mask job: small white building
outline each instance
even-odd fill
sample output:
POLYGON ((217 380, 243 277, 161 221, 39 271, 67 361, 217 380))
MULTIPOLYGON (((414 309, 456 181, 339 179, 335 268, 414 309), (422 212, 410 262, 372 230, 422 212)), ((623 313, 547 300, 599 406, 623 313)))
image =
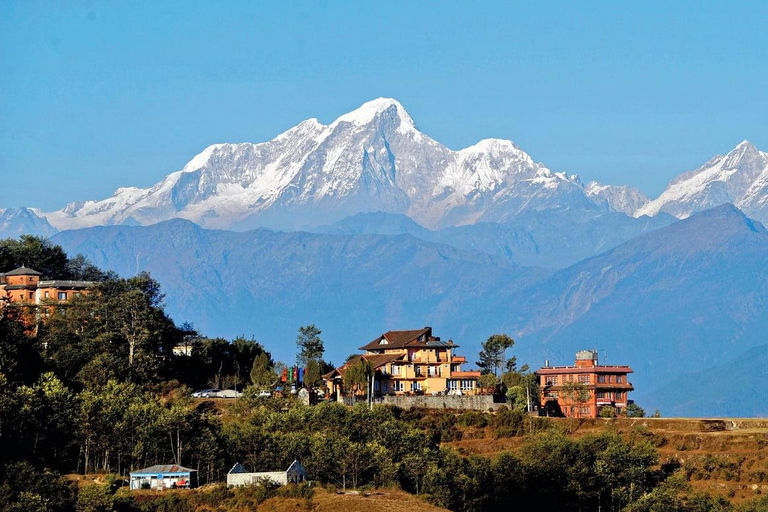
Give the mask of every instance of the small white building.
POLYGON ((157 465, 134 471, 130 473, 130 489, 135 490, 147 488, 160 490, 170 488, 196 488, 198 485, 198 474, 197 470, 191 469, 176 465, 157 465))
POLYGON ((285 485, 289 483, 297 484, 306 481, 306 469, 295 459, 286 471, 268 472, 247 472, 239 462, 234 465, 227 475, 227 486, 242 486, 253 485, 261 481, 269 481, 278 485, 285 485))

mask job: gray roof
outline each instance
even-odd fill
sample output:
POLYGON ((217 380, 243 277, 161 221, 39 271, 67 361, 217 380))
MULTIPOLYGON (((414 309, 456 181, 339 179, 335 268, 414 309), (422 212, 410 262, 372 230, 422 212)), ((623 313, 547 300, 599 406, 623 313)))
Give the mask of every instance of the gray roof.
POLYGON ((4 276, 28 275, 34 275, 41 276, 42 273, 32 269, 25 266, 21 266, 4 274, 4 276))
POLYGON ((180 466, 178 465, 173 464, 169 465, 156 465, 141 469, 137 470, 131 472, 131 474, 151 474, 155 475, 160 474, 185 474, 198 471, 197 470, 180 466))
POLYGON ((91 281, 60 280, 49 280, 45 281, 39 281, 38 286, 40 288, 50 287, 55 288, 87 288, 92 286, 96 284, 95 282, 91 281))

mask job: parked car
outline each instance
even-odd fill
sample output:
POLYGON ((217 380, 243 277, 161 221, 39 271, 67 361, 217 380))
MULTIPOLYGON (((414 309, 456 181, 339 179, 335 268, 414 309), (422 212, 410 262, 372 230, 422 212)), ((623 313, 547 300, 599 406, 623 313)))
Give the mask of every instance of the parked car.
POLYGON ((229 389, 218 392, 214 397, 217 398, 238 398, 242 396, 242 392, 237 391, 232 389, 229 389))
POLYGON ((261 397, 271 397, 272 393, 268 390, 263 390, 259 392, 258 396, 261 397))
POLYGON ((217 389, 203 389, 205 390, 200 390, 192 393, 192 397, 197 398, 217 398, 221 390, 217 389))

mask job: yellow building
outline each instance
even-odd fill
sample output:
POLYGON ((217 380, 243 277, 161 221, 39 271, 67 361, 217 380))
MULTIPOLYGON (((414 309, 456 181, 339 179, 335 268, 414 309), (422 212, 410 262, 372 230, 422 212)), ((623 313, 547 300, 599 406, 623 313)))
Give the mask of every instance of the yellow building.
POLYGON ((431 326, 418 330, 388 331, 360 348, 364 353, 350 359, 347 363, 324 376, 329 388, 337 395, 344 392, 343 379, 346 369, 357 364, 362 360, 369 362, 374 370, 374 392, 379 395, 408 394, 436 394, 441 393, 473 395, 477 393, 477 380, 480 375, 480 371, 464 371, 460 368, 466 363, 466 357, 454 355, 455 349, 459 347, 451 340, 443 341, 438 337, 433 336, 431 326))

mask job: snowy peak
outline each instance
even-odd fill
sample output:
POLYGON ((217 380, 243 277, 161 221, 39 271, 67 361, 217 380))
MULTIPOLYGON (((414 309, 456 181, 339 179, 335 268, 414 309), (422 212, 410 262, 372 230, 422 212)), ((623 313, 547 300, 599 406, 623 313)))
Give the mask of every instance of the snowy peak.
POLYGON ((635 215, 655 215, 661 212, 669 213, 679 218, 686 218, 694 213, 727 203, 732 203, 751 217, 766 223, 768 216, 768 154, 760 151, 746 139, 724 156, 716 156, 698 169, 683 174, 671 181, 666 190, 656 199, 637 211, 635 215))
POLYGON ((0 238, 17 237, 26 234, 40 236, 50 236, 58 232, 43 217, 39 216, 35 210, 30 208, 21 207, 21 208, 0 209, 0 238))
POLYGON ((44 214, 54 226, 60 229, 127 223, 150 224, 174 218, 189 219, 209 228, 247 229, 259 226, 295 229, 333 223, 353 214, 378 211, 405 215, 427 227, 442 227, 508 219, 526 211, 569 208, 601 210, 601 205, 588 196, 578 177, 548 170, 509 140, 487 139, 455 152, 420 132, 404 107, 392 98, 377 98, 325 125, 313 117, 263 143, 212 144, 196 155, 184 166, 149 189, 121 187, 110 199, 74 203, 61 210, 44 214))
POLYGON ((604 185, 592 180, 586 187, 586 193, 598 203, 603 203, 609 211, 620 212, 632 216, 649 202, 649 198, 638 189, 634 187, 626 186, 604 185))
POLYGON ((379 98, 365 103, 355 110, 339 117, 329 126, 333 128, 343 123, 348 123, 357 126, 364 126, 374 123, 377 119, 389 122, 396 122, 399 130, 403 133, 410 131, 418 131, 413 120, 402 105, 396 100, 389 98, 379 98))

